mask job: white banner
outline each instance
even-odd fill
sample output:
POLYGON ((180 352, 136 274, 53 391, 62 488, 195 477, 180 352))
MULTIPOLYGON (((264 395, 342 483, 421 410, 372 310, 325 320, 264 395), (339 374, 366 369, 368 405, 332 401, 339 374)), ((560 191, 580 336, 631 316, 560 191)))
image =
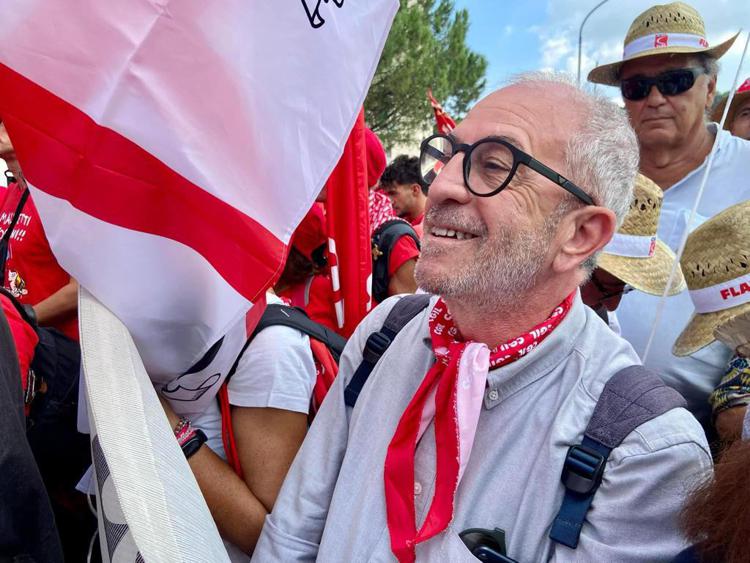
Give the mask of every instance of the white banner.
POLYGON ((638 38, 625 45, 624 49, 623 58, 626 59, 634 56, 642 52, 660 48, 673 47, 692 47, 698 50, 704 50, 710 47, 705 37, 699 35, 682 33, 658 33, 638 38))
POLYGON ((177 442, 127 329, 112 313, 82 287, 79 298, 82 354, 82 363, 88 397, 89 417, 96 484, 100 542, 103 560, 114 563, 191 561, 196 563, 229 561, 216 527, 193 475, 177 442))

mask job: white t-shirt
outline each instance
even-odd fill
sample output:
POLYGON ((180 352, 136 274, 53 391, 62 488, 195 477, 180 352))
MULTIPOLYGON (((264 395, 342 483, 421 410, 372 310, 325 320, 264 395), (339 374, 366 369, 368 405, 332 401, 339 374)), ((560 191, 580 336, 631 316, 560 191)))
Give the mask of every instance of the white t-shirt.
MULTIPOLYGON (((237 370, 228 383, 229 403, 236 406, 283 409, 307 414, 316 377, 316 371, 308 336, 292 328, 281 326, 271 326, 259 332, 249 345, 239 362, 237 370)), ((218 399, 211 402, 202 414, 191 418, 192 425, 203 430, 207 437, 207 445, 219 456, 226 459, 222 441, 221 416, 218 399)), ((251 558, 230 542, 224 541, 231 562, 236 563, 247 562, 251 558)), ((282 304, 281 300, 273 294, 267 294, 267 302, 282 304)))
MULTIPOLYGON (((707 401, 708 395, 719 382, 732 352, 718 341, 688 357, 678 358, 672 354, 673 344, 692 316, 694 308, 688 292, 668 298, 646 365, 661 375, 665 382, 682 393, 688 402, 688 408, 702 423, 709 422, 710 408, 707 401)), ((722 130, 718 135, 718 147, 692 230, 706 220, 733 205, 750 199, 750 143, 722 130)), ((707 163, 708 157, 703 164, 665 192, 658 232, 658 237, 676 251, 685 230, 707 163)), ((658 303, 661 298, 633 291, 624 298, 617 311, 623 337, 631 343, 638 354, 642 357, 653 324, 658 303)), ((711 131, 717 131, 717 124, 710 124, 711 131)))
MULTIPOLYGON (((260 331, 249 345, 239 362, 237 370, 228 383, 229 401, 233 406, 281 409, 308 414, 316 376, 316 370, 308 336, 295 329, 283 326, 272 326, 260 331)), ((221 432, 221 417, 218 400, 214 400, 201 415, 192 418, 193 425, 203 430, 208 439, 207 444, 217 455, 225 458, 221 432)), ((268 294, 267 299, 269 304, 282 302, 276 295, 268 294)))

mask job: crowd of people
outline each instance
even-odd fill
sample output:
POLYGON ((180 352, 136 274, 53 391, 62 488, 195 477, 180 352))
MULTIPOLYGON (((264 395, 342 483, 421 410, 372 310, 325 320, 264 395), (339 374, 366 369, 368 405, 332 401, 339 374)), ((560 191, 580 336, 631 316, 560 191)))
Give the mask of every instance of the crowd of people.
MULTIPOLYGON (((628 561, 749 562, 750 361, 750 78, 739 87, 729 107, 717 95, 718 62, 738 37, 710 46, 701 14, 683 2, 653 6, 635 18, 623 42, 623 59, 592 69, 588 81, 620 87, 624 108, 554 73, 525 73, 478 102, 450 133, 435 133, 420 144, 419 157, 397 155, 389 164, 377 134, 366 132, 374 309, 347 340, 339 334, 329 251, 324 191, 293 234, 285 269, 267 296, 268 307, 212 404, 200 416, 180 417, 163 397, 164 410, 233 561, 628 561)), ((96 524, 85 495, 96 493, 83 477, 91 462, 88 437, 78 431, 80 354, 77 320, 77 282, 57 264, 4 125, 0 125, 0 154, 10 169, 0 215, 2 381, 0 385, 0 418, 6 443, 0 449, 0 560, 52 562, 91 559, 96 524)))

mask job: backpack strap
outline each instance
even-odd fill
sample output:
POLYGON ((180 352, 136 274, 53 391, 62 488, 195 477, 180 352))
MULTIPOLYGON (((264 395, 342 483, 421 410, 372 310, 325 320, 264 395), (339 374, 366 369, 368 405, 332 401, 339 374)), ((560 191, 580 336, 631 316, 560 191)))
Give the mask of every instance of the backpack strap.
POLYGON ((369 335, 363 350, 362 360, 345 390, 345 402, 347 406, 353 408, 366 381, 377 363, 400 331, 418 314, 428 306, 431 296, 427 294, 417 294, 401 297, 389 312, 380 330, 369 335))
POLYGON ((373 265, 372 285, 373 297, 376 302, 383 302, 388 296, 389 279, 388 268, 391 252, 396 242, 403 236, 409 236, 415 241, 417 248, 421 248, 421 242, 413 228, 409 223, 401 219, 392 219, 382 224, 372 235, 373 265))
POLYGON ((14 296, 12 292, 1 286, 0 287, 0 293, 7 297, 14 307, 18 312, 22 319, 30 325, 36 330, 38 329, 36 314, 32 306, 28 304, 23 304, 14 296))
POLYGON ((0 261, 2 273, 2 281, 0 285, 4 284, 5 278, 6 265, 8 257, 8 250, 12 234, 21 215, 26 202, 29 196, 29 190, 27 186, 22 193, 10 223, 0 239, 0 261))
POLYGON ((665 385, 655 373, 640 365, 634 365, 619 371, 607 382, 599 398, 580 445, 570 446, 564 463, 561 479, 565 487, 563 502, 551 528, 549 536, 553 541, 574 549, 577 547, 582 527, 595 494, 601 482, 607 460, 612 450, 619 446, 625 438, 639 426, 673 409, 686 406, 686 402, 677 391, 665 385))
MULTIPOLYGON (((222 424, 222 440, 227 461, 238 476, 244 479, 231 421, 231 408, 228 392, 228 383, 238 368, 241 359, 254 338, 263 330, 272 326, 284 326, 295 329, 310 337, 310 346, 314 359, 321 363, 323 374, 319 373, 314 386, 312 406, 316 411, 336 375, 338 361, 346 343, 346 339, 329 329, 310 319, 302 309, 274 303, 268 304, 253 332, 247 339, 220 388, 217 396, 219 402, 222 424)), ((207 354, 212 360, 221 344, 220 340, 207 354)))
POLYGON ((268 304, 250 339, 254 338, 259 332, 271 326, 284 326, 296 329, 310 337, 323 343, 328 347, 337 363, 346 344, 346 339, 330 329, 310 319, 303 309, 280 304, 268 304))
POLYGON ((346 343, 346 339, 324 326, 310 319, 302 309, 281 304, 268 304, 253 332, 247 339, 225 379, 225 383, 229 381, 236 371, 242 357, 252 341, 259 332, 271 326, 285 326, 296 329, 312 338, 321 342, 329 349, 334 360, 338 363, 346 343))

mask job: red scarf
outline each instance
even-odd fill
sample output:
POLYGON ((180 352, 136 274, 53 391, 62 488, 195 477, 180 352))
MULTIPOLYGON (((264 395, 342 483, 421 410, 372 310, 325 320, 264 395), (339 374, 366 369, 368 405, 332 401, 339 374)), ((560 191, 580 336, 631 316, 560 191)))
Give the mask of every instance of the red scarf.
MULTIPOLYGON (((439 299, 430 314, 429 323, 432 345, 436 359, 402 416, 387 451, 384 470, 387 519, 393 553, 401 563, 415 561, 415 545, 427 540, 446 529, 453 517, 455 494, 463 468, 467 462, 471 444, 462 444, 459 438, 467 433, 460 427, 457 406, 458 380, 461 358, 470 342, 463 341, 443 300, 439 299), (436 447, 436 481, 434 495, 427 515, 421 528, 417 532, 414 498, 414 457, 417 444, 426 426, 424 412, 428 401, 434 394, 435 412, 434 418, 436 447), (461 459, 462 446, 466 447, 465 459, 461 459)), ((547 319, 519 337, 512 339, 490 351, 488 369, 493 369, 509 364, 533 350, 560 324, 571 308, 575 292, 558 305, 547 319)), ((471 442, 477 424, 469 433, 471 442)), ((481 395, 476 415, 481 407, 481 395)))

